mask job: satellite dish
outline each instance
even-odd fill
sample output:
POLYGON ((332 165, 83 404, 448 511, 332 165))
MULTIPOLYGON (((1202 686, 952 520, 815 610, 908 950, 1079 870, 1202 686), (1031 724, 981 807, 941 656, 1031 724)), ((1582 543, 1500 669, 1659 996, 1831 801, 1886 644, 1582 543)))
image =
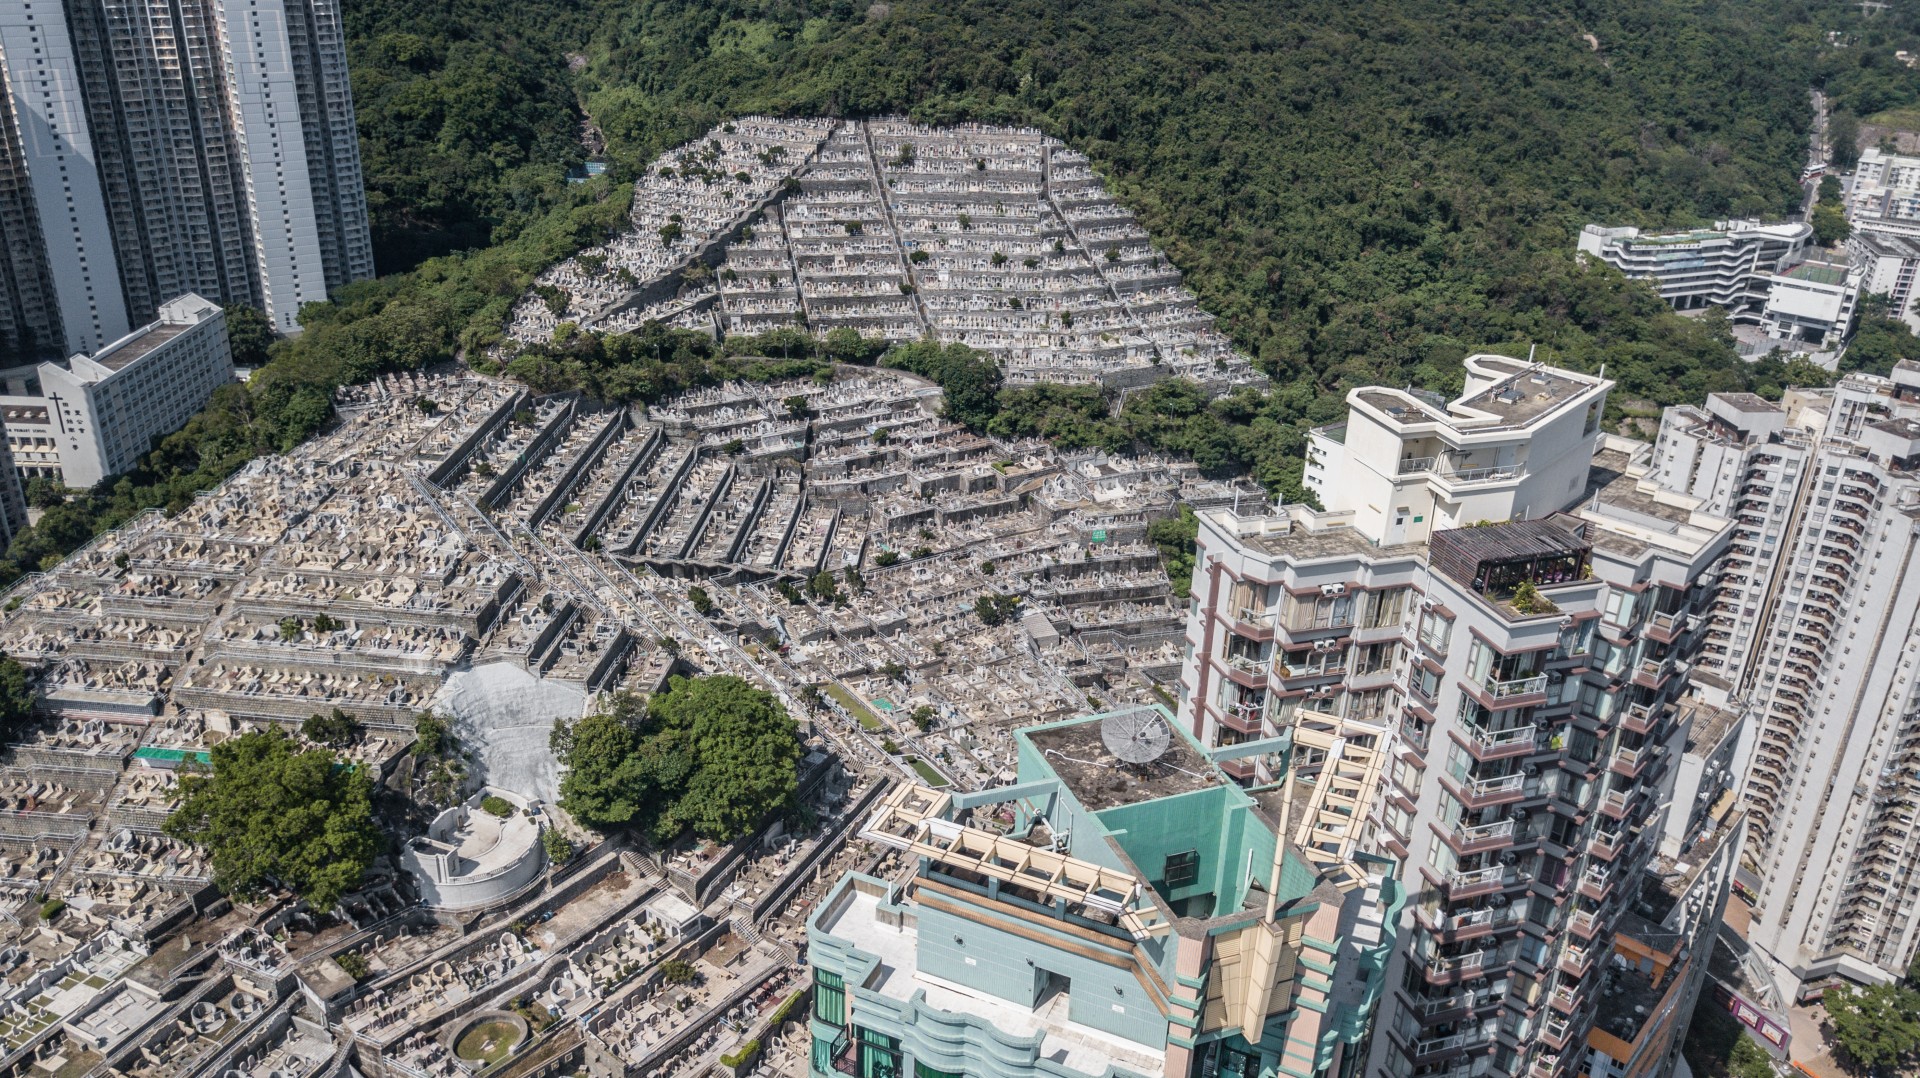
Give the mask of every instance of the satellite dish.
POLYGON ((1101 723, 1101 735, 1104 746, 1117 758, 1127 764, 1144 765, 1158 759, 1167 749, 1171 740, 1171 731, 1162 717, 1154 711, 1143 709, 1107 715, 1101 723))

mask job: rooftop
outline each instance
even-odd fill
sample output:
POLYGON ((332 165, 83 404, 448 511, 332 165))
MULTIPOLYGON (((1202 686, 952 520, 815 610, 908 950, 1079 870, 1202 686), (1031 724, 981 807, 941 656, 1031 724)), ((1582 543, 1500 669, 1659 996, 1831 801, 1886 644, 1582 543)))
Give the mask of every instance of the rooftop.
POLYGON ((1067 789, 1087 809, 1097 812, 1117 806, 1145 802, 1222 785, 1225 780, 1216 767, 1180 734, 1174 732, 1166 752, 1151 764, 1140 766, 1125 765, 1108 750, 1102 740, 1100 722, 1082 719, 1023 731, 1021 735, 1031 742, 1067 789))
POLYGON ((1148 1076, 1164 1072, 1164 1054, 1066 1019, 1067 994, 1061 992, 1037 1009, 1014 1003, 922 973, 917 966, 918 930, 912 918, 881 918, 878 881, 855 878, 848 880, 837 903, 822 912, 816 927, 879 959, 879 964, 865 988, 903 1003, 921 995, 927 1006, 950 1013, 971 1015, 1011 1036, 1040 1038, 1039 1057, 1081 1073, 1099 1075, 1113 1066, 1148 1076))
POLYGON ((1784 271, 1779 275, 1791 279, 1829 285, 1845 284, 1850 272, 1847 267, 1833 264, 1806 262, 1784 271))
POLYGON ((112 371, 119 371, 161 348, 169 342, 194 328, 194 324, 155 323, 142 330, 108 346, 99 353, 90 357, 91 361, 112 371))
POLYGON ((1557 570, 1570 567, 1575 579, 1592 546, 1552 520, 1523 520, 1434 532, 1430 540, 1432 568, 1454 580, 1482 590, 1499 585, 1516 570, 1536 584, 1559 581, 1541 580, 1535 571, 1550 564, 1557 570))

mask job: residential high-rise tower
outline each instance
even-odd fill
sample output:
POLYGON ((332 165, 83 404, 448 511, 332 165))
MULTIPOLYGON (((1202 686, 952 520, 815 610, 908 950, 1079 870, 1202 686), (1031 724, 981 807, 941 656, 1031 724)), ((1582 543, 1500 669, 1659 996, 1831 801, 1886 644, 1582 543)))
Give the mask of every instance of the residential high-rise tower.
POLYGON ((299 305, 324 299, 331 287, 373 275, 371 247, 337 1, 329 0, 25 0, 0 6, 0 64, 5 108, 0 110, 0 327, 10 365, 97 349, 154 318, 160 305, 186 293, 265 310, 278 332, 296 332, 299 305))

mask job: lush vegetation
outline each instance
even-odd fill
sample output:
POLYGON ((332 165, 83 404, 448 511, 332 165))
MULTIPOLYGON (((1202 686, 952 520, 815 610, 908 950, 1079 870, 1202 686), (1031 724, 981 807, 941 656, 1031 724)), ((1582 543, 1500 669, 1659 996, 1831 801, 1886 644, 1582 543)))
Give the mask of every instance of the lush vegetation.
POLYGON ((17 660, 0 653, 0 747, 9 744, 21 734, 32 719, 32 711, 35 698, 26 670, 17 660))
POLYGON ((301 750, 292 738, 277 729, 243 734, 213 747, 210 771, 187 771, 180 778, 180 804, 163 825, 167 835, 206 847, 213 866, 215 884, 227 894, 251 898, 281 887, 294 892, 318 910, 329 911, 339 898, 357 888, 380 848, 382 837, 373 816, 371 781, 364 769, 343 764, 333 753, 322 749, 301 750))
POLYGON ((725 841, 747 832, 770 813, 789 804, 796 789, 799 748, 796 725, 772 695, 732 676, 670 679, 667 690, 645 701, 630 695, 616 695, 605 711, 556 726, 551 740, 558 760, 567 770, 560 784, 560 805, 581 825, 598 830, 633 829, 665 842, 688 830, 702 837, 725 841))
POLYGON ((1867 1072, 1908 1073, 1920 1059, 1920 992, 1903 981, 1863 988, 1852 986, 1829 989, 1823 998, 1834 1043, 1847 1062, 1867 1072))
MULTIPOLYGON (((795 5, 788 0, 478 1, 385 0, 349 10, 348 29, 380 264, 394 273, 303 311, 304 336, 276 343, 249 385, 229 387, 131 474, 53 506, 8 552, 0 577, 45 567, 95 534, 149 507, 177 509, 254 455, 291 446, 326 422, 336 385, 464 354, 482 366, 512 303, 541 268, 623 222, 635 169, 731 114, 909 114, 928 121, 1030 122, 1086 151, 1230 333, 1274 377, 1274 389, 1208 403, 1178 384, 1129 397, 1122 409, 1081 390, 1006 390, 967 354, 914 345, 886 360, 949 384, 954 417, 1004 436, 1040 435, 1072 447, 1142 445, 1195 456, 1211 473, 1243 471, 1294 497, 1304 429, 1340 417, 1347 388, 1377 382, 1455 389, 1462 356, 1477 348, 1525 352, 1617 378, 1616 421, 1720 389, 1777 390, 1789 377, 1780 364, 1741 364, 1723 322, 1677 318, 1647 290, 1571 258, 1573 232, 1588 219, 1668 225, 1795 209, 1809 85, 1820 80, 1852 114, 1905 104, 1915 80, 1887 67, 1909 17, 1895 12, 1874 26, 1870 48, 1828 49, 1821 32, 1858 21, 1843 11, 1759 0, 1407 1, 1367 6, 1308 0, 1281 9, 1253 0, 1193 4, 1031 0, 795 5), (607 177, 574 185, 561 177, 583 157, 582 116, 613 164, 607 177)), ((506 371, 540 389, 579 387, 609 400, 642 401, 717 378, 819 374, 826 359, 873 362, 872 347, 847 336, 816 344, 793 332, 722 346, 693 335, 654 330, 617 338, 580 334, 513 359, 506 371)), ((235 344, 257 354, 258 329, 241 319, 235 344)))

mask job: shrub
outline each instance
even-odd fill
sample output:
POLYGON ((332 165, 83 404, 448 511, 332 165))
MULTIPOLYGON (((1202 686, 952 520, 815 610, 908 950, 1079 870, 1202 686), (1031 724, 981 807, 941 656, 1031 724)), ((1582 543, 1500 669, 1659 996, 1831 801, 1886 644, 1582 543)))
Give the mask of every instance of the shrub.
POLYGON ((501 797, 494 795, 488 795, 483 798, 480 807, 489 814, 505 819, 513 815, 515 809, 512 803, 501 797))

